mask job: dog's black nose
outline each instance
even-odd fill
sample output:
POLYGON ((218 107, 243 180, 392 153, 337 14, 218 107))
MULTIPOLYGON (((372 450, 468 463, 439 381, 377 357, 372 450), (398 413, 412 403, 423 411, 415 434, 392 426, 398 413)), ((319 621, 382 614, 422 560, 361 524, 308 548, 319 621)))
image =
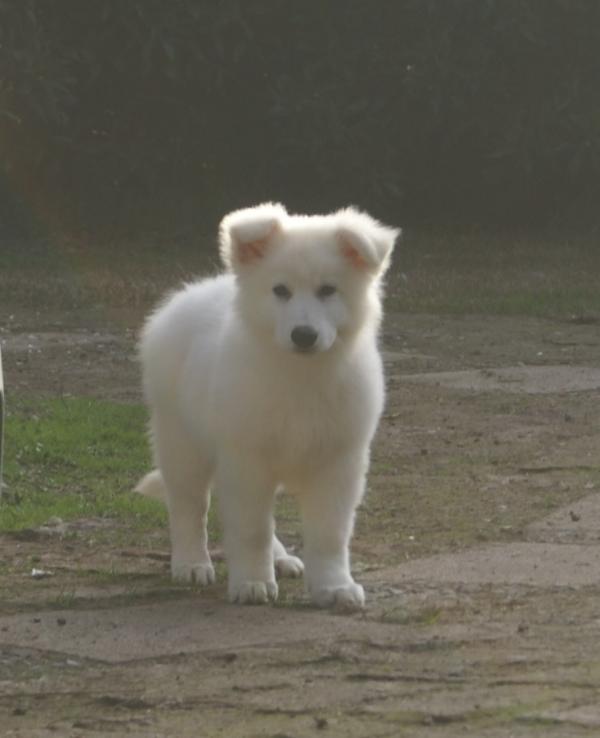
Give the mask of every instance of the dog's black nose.
POLYGON ((313 348, 318 337, 318 333, 310 326, 302 325, 294 328, 291 333, 291 337, 292 341, 297 348, 305 351, 313 348))

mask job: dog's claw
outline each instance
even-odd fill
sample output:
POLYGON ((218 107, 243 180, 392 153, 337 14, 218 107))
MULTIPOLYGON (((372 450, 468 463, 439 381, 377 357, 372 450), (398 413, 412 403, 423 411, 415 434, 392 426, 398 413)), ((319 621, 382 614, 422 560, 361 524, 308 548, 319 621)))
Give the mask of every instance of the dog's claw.
POLYGON ((314 604, 320 607, 331 607, 337 610, 345 612, 352 612, 364 609, 365 599, 363 587, 355 582, 349 584, 338 587, 325 587, 317 590, 311 593, 311 598, 314 604))
POLYGON ((211 563, 172 563, 171 569, 172 579, 177 582, 193 584, 197 584, 202 586, 206 586, 215 582, 215 573, 214 568, 211 563))
POLYGON ((229 595, 230 602, 236 602, 240 604, 266 604, 270 601, 275 601, 278 596, 278 587, 276 582, 251 581, 247 581, 234 586, 230 586, 229 595))
POLYGON ((279 577, 297 578, 303 574, 304 569, 304 565, 301 559, 295 556, 288 555, 275 559, 274 563, 276 572, 279 577))

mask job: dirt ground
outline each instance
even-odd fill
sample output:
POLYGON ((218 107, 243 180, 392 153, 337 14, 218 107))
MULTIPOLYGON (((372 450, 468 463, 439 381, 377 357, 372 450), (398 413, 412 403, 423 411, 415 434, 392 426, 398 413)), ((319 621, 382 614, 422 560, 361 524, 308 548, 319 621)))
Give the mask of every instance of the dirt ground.
MULTIPOLYGON (((136 542, 109 520, 51 521, 42 529, 0 536, 0 733, 4 736, 208 736, 302 738, 314 735, 374 738, 386 736, 570 737, 600 735, 600 423, 600 332, 595 321, 392 314, 387 316, 384 343, 390 397, 374 450, 368 495, 358 517, 353 559, 357 578, 364 583, 369 603, 363 613, 347 615, 319 612, 306 605, 299 582, 282 582, 280 603, 268 608, 241 608, 224 603, 225 564, 219 563, 218 584, 203 591, 172 586, 167 579, 168 547, 165 531, 157 531, 136 542), (52 575, 34 579, 32 567, 52 575)), ((134 345, 140 314, 41 314, 17 308, 0 319, 6 385, 14 392, 90 395, 126 402, 141 400, 134 345)), ((292 518, 282 521, 282 538, 300 550, 298 526, 292 518)))

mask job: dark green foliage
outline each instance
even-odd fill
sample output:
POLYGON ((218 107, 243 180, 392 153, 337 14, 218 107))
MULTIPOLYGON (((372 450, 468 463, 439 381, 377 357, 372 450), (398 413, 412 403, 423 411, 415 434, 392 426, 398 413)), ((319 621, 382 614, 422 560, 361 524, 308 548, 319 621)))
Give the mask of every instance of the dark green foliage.
POLYGON ((513 224, 583 217, 595 212, 600 168, 600 2, 585 0, 231 0, 0 0, 0 154, 5 172, 4 211, 15 210, 17 195, 25 212, 54 227, 124 227, 149 229, 178 222, 203 222, 208 230, 224 210, 268 198, 282 199, 296 209, 325 209, 354 201, 395 222, 493 221, 513 224))

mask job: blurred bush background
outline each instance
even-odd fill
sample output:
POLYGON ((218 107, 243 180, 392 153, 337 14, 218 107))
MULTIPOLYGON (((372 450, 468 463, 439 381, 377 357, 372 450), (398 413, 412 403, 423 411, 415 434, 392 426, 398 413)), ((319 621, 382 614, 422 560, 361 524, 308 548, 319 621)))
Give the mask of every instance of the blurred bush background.
POLYGON ((43 225, 58 231, 132 235, 199 227, 209 232, 224 211, 266 199, 282 200, 292 210, 322 211, 354 202, 386 220, 411 225, 486 224, 517 227, 596 223, 600 168, 600 2, 593 0, 108 0, 0 0, 0 221, 5 232, 43 225))

